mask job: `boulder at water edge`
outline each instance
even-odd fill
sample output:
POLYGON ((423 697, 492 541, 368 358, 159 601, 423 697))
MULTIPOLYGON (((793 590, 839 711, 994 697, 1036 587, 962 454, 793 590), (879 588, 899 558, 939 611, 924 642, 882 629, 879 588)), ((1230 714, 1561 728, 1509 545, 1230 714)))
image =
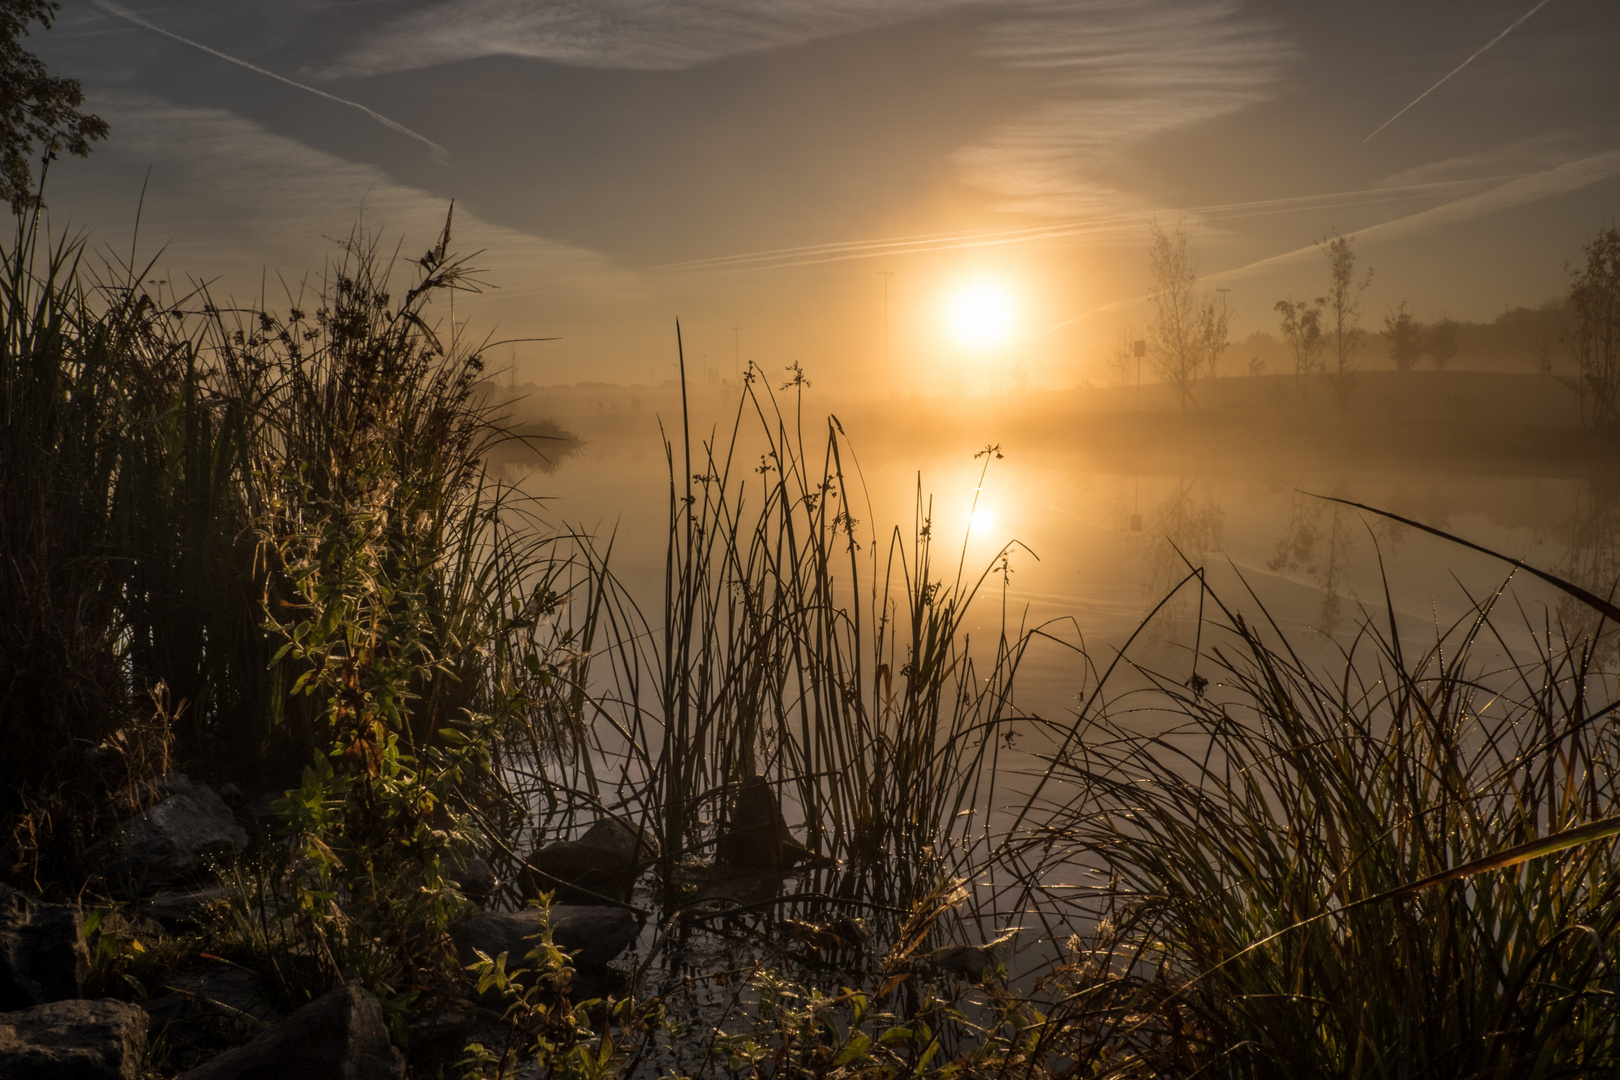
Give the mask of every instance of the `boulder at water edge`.
POLYGON ((139 1006, 115 1000, 76 1001, 60 1001, 0 1014, 0 1076, 10 1080, 137 1080, 147 1040, 148 1016, 139 1006))
POLYGON ((230 1050, 183 1074, 181 1080, 374 1080, 403 1080, 406 1069, 404 1057, 391 1043, 382 1005, 373 995, 352 983, 335 989, 292 1013, 288 1018, 242 1046, 230 1050))
POLYGON ((0 884, 0 1011, 24 1009, 43 1003, 79 997, 88 968, 88 958, 81 914, 77 906, 47 903, 0 884))
POLYGON ((515 912, 483 911, 453 924, 449 930, 463 965, 473 963, 479 950, 491 958, 507 952, 509 968, 522 967, 522 960, 549 919, 553 943, 571 955, 577 970, 600 970, 634 941, 639 933, 639 922, 631 911, 611 906, 555 904, 548 911, 533 908, 515 912))
POLYGON ((526 896, 533 898, 542 892, 551 893, 557 899, 588 903, 601 898, 628 900, 635 878, 658 858, 660 849, 656 837, 631 823, 615 817, 604 817, 596 821, 579 839, 552 843, 534 852, 527 862, 523 883, 526 896))

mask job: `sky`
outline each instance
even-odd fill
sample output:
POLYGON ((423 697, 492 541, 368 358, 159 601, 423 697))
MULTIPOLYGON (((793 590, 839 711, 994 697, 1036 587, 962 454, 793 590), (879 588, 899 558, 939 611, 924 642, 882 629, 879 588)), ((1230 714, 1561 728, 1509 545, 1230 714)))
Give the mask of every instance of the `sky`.
POLYGON ((1484 319, 1561 294, 1584 243, 1620 211, 1620 6, 1609 0, 1364 0, 1355 4, 1269 0, 555 0, 64 0, 55 27, 27 42, 56 72, 77 78, 113 133, 88 159, 58 161, 46 183, 53 229, 82 231, 95 246, 154 260, 153 280, 206 283, 217 299, 285 305, 357 226, 405 262, 431 246, 454 199, 453 248, 475 256, 486 291, 458 299, 454 319, 490 342, 489 363, 535 383, 663 381, 673 375, 679 319, 689 370, 724 377, 751 360, 772 371, 795 362, 824 382, 911 392, 1017 384, 1058 388, 1104 382, 1107 348, 1146 319, 1149 225, 1186 230, 1206 290, 1225 289, 1236 335, 1275 327, 1274 303, 1324 292, 1327 266, 1316 242, 1342 231, 1373 278, 1362 305, 1369 327, 1404 300, 1423 318, 1484 319), (1008 331, 991 343, 952 333, 952 303, 975 283, 1006 298, 1008 331))

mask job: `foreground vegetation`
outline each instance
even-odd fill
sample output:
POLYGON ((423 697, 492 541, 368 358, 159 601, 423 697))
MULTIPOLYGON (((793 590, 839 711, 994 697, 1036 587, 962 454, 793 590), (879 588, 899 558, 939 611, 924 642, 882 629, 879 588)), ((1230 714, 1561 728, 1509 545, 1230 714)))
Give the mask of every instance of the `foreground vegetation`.
MULTIPOLYGON (((1044 631, 1006 625, 994 641, 969 641, 967 615, 1009 554, 978 570, 941 556, 924 494, 907 528, 873 528, 841 428, 800 413, 801 371, 774 387, 752 372, 728 432, 671 437, 667 584, 654 610, 615 583, 608 539, 547 533, 482 466, 504 435, 480 391, 480 343, 442 333, 431 314, 434 296, 478 285, 445 233, 400 289, 376 248, 357 234, 312 294, 236 310, 199 293, 166 304, 143 290, 144 266, 88 266, 80 248, 46 239, 26 217, 0 265, 0 743, 7 881, 97 906, 95 990, 139 999, 159 992, 177 967, 206 953, 268 977, 290 1005, 352 980, 381 996, 401 1044, 448 998, 476 1000, 504 1015, 503 1033, 417 1071, 487 1077, 535 1067, 564 1076, 1611 1076, 1619 1067, 1616 732, 1604 621, 1576 636, 1539 624, 1531 654, 1487 668, 1480 645, 1511 652, 1502 595, 1422 647, 1369 622, 1330 672, 1307 665, 1255 604, 1210 594, 1196 566, 1176 588, 1197 594, 1197 644, 1173 673, 1076 653, 1086 699, 1063 720, 1022 715, 1015 693, 1020 664, 1044 631), (446 930, 474 906, 454 869, 476 855, 498 872, 497 907, 524 903, 532 851, 610 814, 639 824, 656 841, 657 863, 622 904, 649 916, 632 970, 587 989, 545 934, 530 953, 459 963, 446 930), (154 798, 152 781, 175 767, 250 795, 275 792, 274 836, 215 872, 227 885, 212 921, 194 932, 163 935, 128 917, 132 885, 98 862, 98 841, 154 798), (797 830, 754 897, 706 887, 764 786, 797 830)), ((189 1062, 158 1044, 149 1070, 166 1076, 189 1062)))

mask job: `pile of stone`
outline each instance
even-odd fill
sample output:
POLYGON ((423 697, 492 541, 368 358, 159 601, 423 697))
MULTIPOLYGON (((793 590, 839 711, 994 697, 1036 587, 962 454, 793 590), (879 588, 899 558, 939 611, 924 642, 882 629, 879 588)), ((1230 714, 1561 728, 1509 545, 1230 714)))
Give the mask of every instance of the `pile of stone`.
MULTIPOLYGON (((189 1065, 183 1080, 340 1077, 350 1080, 398 1080, 412 1068, 427 1076, 458 1061, 469 1038, 505 1043, 500 1003, 480 1001, 464 986, 438 988, 438 1001, 411 1026, 412 1063, 394 1046, 380 1001, 356 984, 341 986, 295 1009, 281 1006, 286 994, 262 973, 207 957, 172 971, 141 1005, 112 999, 84 1000, 90 949, 81 908, 0 885, 0 1078, 7 1080, 136 1080, 153 1039, 169 1047, 171 1068, 189 1065)), ((198 932, 229 902, 229 892, 214 879, 211 867, 243 855, 253 837, 268 842, 267 799, 245 800, 228 788, 225 795, 181 773, 170 773, 142 792, 147 809, 131 817, 87 853, 93 870, 120 895, 133 898, 115 919, 144 938, 198 932)), ((533 859, 527 884, 556 881, 576 902, 516 911, 480 910, 450 926, 450 934, 462 964, 507 952, 510 967, 517 968, 544 927, 584 979, 603 978, 610 963, 639 936, 641 921, 619 898, 657 853, 655 841, 617 819, 606 818, 584 836, 533 859)), ((481 906, 496 893, 498 882, 487 861, 468 852, 452 861, 446 874, 464 895, 481 906)), ((273 898, 262 914, 274 918, 273 898)))

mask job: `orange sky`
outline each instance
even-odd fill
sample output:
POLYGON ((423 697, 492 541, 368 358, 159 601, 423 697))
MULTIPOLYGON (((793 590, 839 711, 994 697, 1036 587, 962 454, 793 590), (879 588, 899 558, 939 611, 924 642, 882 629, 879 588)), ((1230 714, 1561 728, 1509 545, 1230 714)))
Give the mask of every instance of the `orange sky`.
POLYGON ((48 184, 54 219, 126 251, 143 179, 149 173, 139 241, 168 279, 204 278, 240 301, 297 281, 357 219, 412 257, 428 246, 455 198, 458 247, 477 251, 493 291, 458 305, 457 316, 497 338, 561 337, 495 347, 490 359, 536 382, 663 379, 672 372, 674 319, 683 320, 690 363, 727 373, 739 357, 775 367, 797 361, 822 380, 872 382, 884 368, 886 279, 890 375, 901 388, 979 387, 1016 375, 1050 387, 1102 380, 1102 349, 1124 322, 1143 319, 1148 221, 1186 224, 1208 288, 1227 288, 1237 335, 1272 326, 1275 301, 1320 293, 1326 273, 1313 243, 1333 228, 1356 233, 1356 251, 1376 273, 1365 303, 1368 325, 1405 299, 1424 317, 1486 318, 1559 293, 1584 240, 1620 211, 1620 8, 1605 0, 1551 1, 1370 140, 1367 136, 1536 6, 1531 0, 1333 5, 1223 0, 1052 0, 972 4, 946 0, 653 0, 232 3, 66 0, 56 28, 30 42, 54 68, 83 80, 90 105, 114 126, 91 160, 59 162, 48 184), (948 335, 947 298, 969 281, 996 281, 1015 301, 1011 335, 970 350, 948 335))

